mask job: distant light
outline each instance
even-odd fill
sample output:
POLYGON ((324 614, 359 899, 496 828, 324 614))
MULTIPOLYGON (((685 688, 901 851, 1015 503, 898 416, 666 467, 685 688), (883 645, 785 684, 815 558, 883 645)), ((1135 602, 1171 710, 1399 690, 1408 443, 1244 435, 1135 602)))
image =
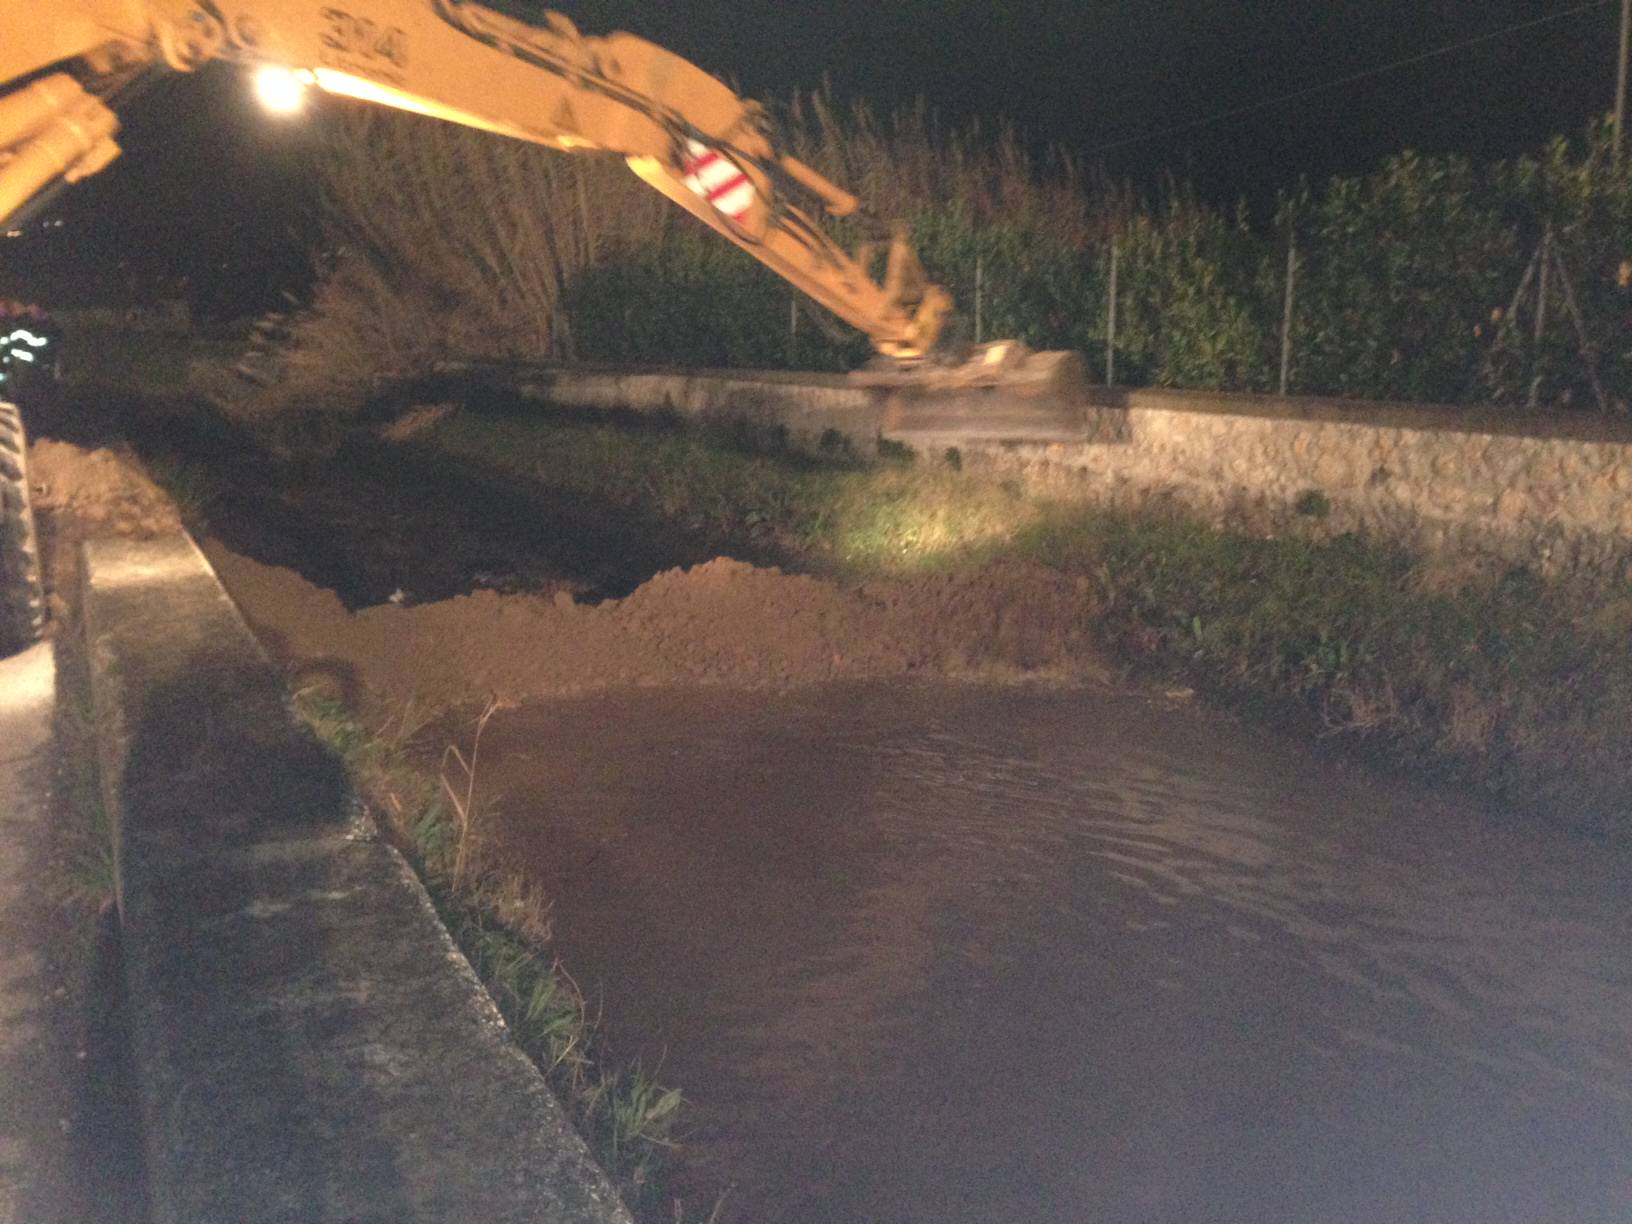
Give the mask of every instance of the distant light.
POLYGON ((291 69, 280 65, 267 64, 257 68, 254 79, 254 87, 258 99, 269 112, 280 115, 291 115, 299 113, 304 108, 306 89, 313 79, 308 71, 291 69))
POLYGON ((22 237, 23 233, 22 229, 13 229, 5 231, 5 237, 8 239, 16 239, 22 237))

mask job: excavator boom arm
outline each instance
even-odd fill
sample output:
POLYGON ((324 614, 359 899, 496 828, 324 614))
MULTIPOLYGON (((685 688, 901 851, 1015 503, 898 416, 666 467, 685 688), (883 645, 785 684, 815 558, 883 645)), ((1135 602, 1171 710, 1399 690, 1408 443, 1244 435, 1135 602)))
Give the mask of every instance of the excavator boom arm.
POLYGON ((828 234, 823 220, 857 213, 857 199, 779 149, 764 111, 691 63, 631 34, 584 37, 566 17, 551 13, 534 26, 465 0, 80 0, 43 5, 37 0, 0 0, 0 90, 20 86, 0 95, 0 222, 56 180, 73 181, 99 170, 116 155, 117 121, 95 84, 159 62, 184 71, 213 59, 279 66, 325 91, 392 106, 568 151, 597 151, 621 155, 643 180, 867 336, 881 354, 913 358, 932 348, 952 307, 949 295, 926 279, 903 231, 897 231, 883 284, 828 234), (66 72, 43 75, 66 64, 90 79, 90 90, 66 72))

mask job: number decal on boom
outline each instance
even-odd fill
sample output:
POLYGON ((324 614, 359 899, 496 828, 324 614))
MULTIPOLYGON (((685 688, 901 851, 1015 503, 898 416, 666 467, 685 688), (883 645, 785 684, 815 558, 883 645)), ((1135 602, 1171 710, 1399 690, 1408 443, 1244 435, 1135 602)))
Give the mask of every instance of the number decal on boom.
POLYGON ((369 18, 359 17, 340 9, 329 7, 319 11, 327 26, 320 38, 324 47, 340 56, 359 57, 365 60, 385 60, 400 70, 406 67, 406 32, 397 26, 381 26, 369 18))

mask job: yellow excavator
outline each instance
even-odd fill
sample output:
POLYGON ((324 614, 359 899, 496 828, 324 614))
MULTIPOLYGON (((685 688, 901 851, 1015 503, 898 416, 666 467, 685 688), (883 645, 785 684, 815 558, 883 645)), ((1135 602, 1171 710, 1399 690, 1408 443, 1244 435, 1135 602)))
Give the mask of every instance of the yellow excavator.
MULTIPOLYGON (((873 278, 874 244, 848 252, 823 228, 827 220, 861 215, 858 199, 780 149, 766 112, 698 67, 641 38, 624 33, 587 37, 566 17, 548 12, 534 25, 465 0, 0 0, 0 230, 20 224, 60 187, 97 173, 118 156, 116 107, 127 90, 154 71, 190 71, 218 59, 253 70, 257 89, 270 105, 292 105, 307 88, 391 106, 563 150, 619 155, 643 181, 780 275, 815 302, 868 336, 881 360, 863 380, 897 388, 1014 389, 1030 400, 1072 391, 1081 374, 1074 354, 1033 354, 1014 341, 983 345, 950 361, 937 353, 954 306, 948 292, 928 280, 904 228, 893 226, 880 281, 873 278)), ((16 465, 6 439, 21 436, 14 409, 0 415, 0 498, 16 465)), ((0 551, 0 587, 8 559, 0 551)))

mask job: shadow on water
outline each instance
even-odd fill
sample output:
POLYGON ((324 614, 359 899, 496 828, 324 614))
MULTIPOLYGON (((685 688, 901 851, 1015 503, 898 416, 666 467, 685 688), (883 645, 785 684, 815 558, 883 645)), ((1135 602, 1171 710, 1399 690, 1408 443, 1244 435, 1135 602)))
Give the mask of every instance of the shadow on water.
POLYGON ((684 1191, 697 1204, 731 1181, 734 1220, 1511 1220, 1623 1218, 1632 1198, 1632 963, 1624 952, 1626 856, 1551 831, 1495 825, 1457 800, 1332 766, 1300 748, 1197 711, 1110 693, 931 687, 845 687, 786 696, 648 693, 577 700, 499 715, 483 743, 484 775, 506 849, 550 889, 561 956, 604 1008, 613 1047, 640 1054, 690 1095, 693 1132, 684 1191))

